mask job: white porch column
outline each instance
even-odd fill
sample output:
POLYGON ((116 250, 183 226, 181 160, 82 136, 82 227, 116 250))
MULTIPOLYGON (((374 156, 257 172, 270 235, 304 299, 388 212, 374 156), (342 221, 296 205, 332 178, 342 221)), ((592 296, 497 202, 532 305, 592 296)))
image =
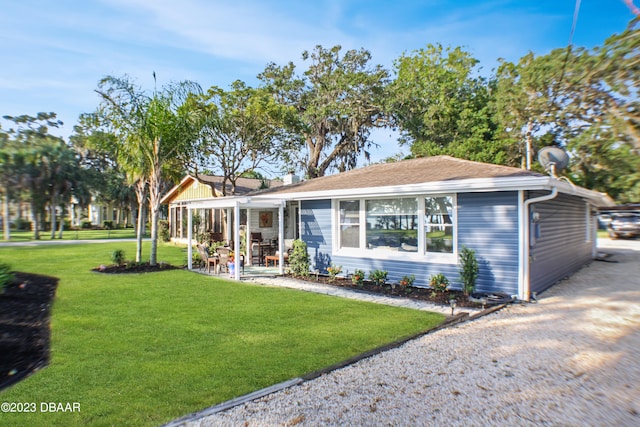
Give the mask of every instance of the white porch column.
POLYGON ((284 274, 284 202, 279 203, 278 212, 278 248, 279 258, 278 262, 279 268, 279 274, 282 275, 284 274))
POLYGON ((252 265, 252 246, 250 236, 251 238, 251 230, 250 226, 251 222, 251 208, 246 209, 247 214, 246 237, 246 248, 245 261, 245 265, 252 265))
POLYGON ((240 203, 236 201, 234 211, 234 248, 235 257, 234 259, 235 265, 234 280, 240 280, 240 267, 241 253, 240 230, 240 203))
POLYGON ((227 218, 226 230, 226 240, 228 241, 233 240, 232 236, 233 236, 232 224, 232 220, 231 209, 227 208, 225 209, 227 218))
POLYGON ((191 270, 193 269, 192 262, 193 249, 192 246, 192 227, 192 209, 188 208, 187 234, 188 244, 187 248, 188 250, 188 269, 191 270))

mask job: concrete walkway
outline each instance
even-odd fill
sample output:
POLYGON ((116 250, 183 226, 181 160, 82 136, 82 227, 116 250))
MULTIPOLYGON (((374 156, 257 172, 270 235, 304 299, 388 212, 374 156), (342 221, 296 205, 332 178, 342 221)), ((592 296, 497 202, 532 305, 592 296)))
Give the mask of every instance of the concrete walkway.
MULTIPOLYGON (((10 242, 0 241, 0 247, 32 247, 39 246, 62 245, 82 244, 105 243, 130 242, 136 242, 135 238, 118 239, 114 238, 112 239, 77 240, 37 240, 10 242)), ((144 238, 143 241, 149 241, 149 238, 144 238)))

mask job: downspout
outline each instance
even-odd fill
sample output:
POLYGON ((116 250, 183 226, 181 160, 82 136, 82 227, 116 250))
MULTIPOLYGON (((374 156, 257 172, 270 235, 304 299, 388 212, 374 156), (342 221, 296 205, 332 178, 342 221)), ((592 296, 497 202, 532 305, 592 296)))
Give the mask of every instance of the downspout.
POLYGON ((522 259, 522 272, 523 270, 521 295, 519 295, 519 299, 526 301, 530 301, 530 291, 531 287, 530 278, 530 226, 531 216, 529 210, 530 205, 537 203, 553 199, 557 196, 558 191, 556 186, 552 186, 550 194, 530 199, 524 201, 523 208, 523 235, 522 259))

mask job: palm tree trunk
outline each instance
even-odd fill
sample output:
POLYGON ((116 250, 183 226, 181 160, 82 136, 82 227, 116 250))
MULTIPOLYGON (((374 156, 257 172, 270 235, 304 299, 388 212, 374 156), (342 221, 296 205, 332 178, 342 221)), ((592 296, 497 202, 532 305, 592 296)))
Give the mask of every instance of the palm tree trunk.
POLYGON ((142 243, 144 231, 144 208, 146 196, 146 182, 142 179, 137 182, 135 187, 136 195, 138 202, 137 234, 136 257, 136 262, 141 262, 142 258, 142 243))
POLYGON ((61 215, 58 228, 58 239, 63 239, 64 224, 64 220, 65 212, 64 206, 61 206, 61 215))
POLYGON ((40 240, 40 232, 39 234, 40 224, 38 218, 39 218, 39 214, 38 210, 35 205, 32 204, 31 211, 32 209, 32 223, 33 239, 36 240, 40 240))
POLYGON ((50 206, 50 216, 51 222, 50 220, 51 226, 51 239, 53 240, 55 239, 56 227, 56 209, 54 201, 52 199, 52 202, 50 206))
POLYGON ((2 213, 3 221, 3 226, 4 240, 9 242, 10 238, 10 229, 9 206, 9 198, 7 194, 3 197, 3 215, 2 213))

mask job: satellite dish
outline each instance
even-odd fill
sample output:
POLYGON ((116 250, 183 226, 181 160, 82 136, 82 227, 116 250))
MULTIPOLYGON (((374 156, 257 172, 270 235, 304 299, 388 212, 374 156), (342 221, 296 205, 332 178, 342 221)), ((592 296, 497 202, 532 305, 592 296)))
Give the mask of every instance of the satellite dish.
POLYGON ((564 169, 568 166, 569 162, 569 158, 566 152, 560 148, 551 146, 540 149, 538 156, 538 161, 544 168, 547 171, 554 177, 556 172, 564 169))

